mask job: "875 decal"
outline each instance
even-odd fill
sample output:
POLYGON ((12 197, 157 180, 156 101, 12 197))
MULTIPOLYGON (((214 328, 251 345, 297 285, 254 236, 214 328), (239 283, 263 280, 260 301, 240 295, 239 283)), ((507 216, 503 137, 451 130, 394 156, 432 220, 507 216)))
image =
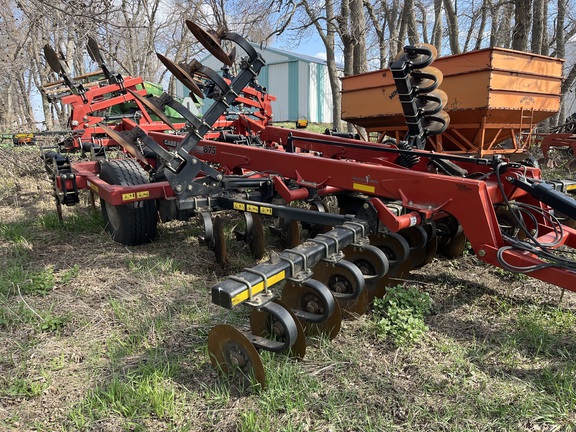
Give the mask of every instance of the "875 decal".
POLYGON ((215 155, 216 153, 216 147, 214 146, 204 145, 203 148, 203 153, 206 154, 215 155))

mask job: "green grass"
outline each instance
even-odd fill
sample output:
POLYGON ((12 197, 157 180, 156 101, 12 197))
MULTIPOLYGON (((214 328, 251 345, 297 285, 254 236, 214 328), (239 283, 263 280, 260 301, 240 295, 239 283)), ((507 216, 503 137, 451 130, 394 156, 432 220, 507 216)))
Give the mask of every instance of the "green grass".
POLYGON ((39 269, 27 269, 24 264, 17 262, 9 262, 6 269, 2 273, 2 279, 0 279, 0 294, 9 295, 7 294, 15 295, 19 293, 23 294, 46 295, 53 289, 56 281, 54 274, 53 269, 49 268, 39 269))
POLYGON ((0 273, 0 295, 17 295, 28 294, 38 296, 45 296, 51 292, 57 284, 62 285, 70 284, 78 276, 79 268, 75 263, 70 269, 61 270, 57 270, 52 267, 36 268, 28 261, 29 253, 27 250, 21 250, 18 245, 14 245, 13 251, 16 251, 16 256, 10 257, 0 273))
POLYGON ((156 256, 152 257, 132 257, 127 260, 127 266, 130 271, 141 273, 164 273, 168 274, 181 271, 184 267, 184 264, 178 259, 171 257, 163 257, 156 256))
POLYGON ((12 380, 4 391, 5 396, 9 396, 23 398, 34 398, 39 396, 51 385, 46 380, 45 376, 34 378, 16 378, 12 380))
POLYGON ((60 238, 67 235, 90 234, 103 231, 104 226, 102 217, 100 212, 95 212, 88 209, 80 209, 79 207, 78 211, 64 212, 62 221, 58 220, 58 216, 55 211, 42 215, 34 224, 34 226, 43 228, 50 232, 57 234, 60 238))
POLYGON ((160 363, 160 364, 145 364, 124 375, 115 375, 106 383, 97 387, 72 409, 69 415, 70 420, 75 428, 82 429, 93 427, 101 418, 116 417, 120 419, 120 423, 125 430, 146 430, 143 420, 149 418, 165 421, 167 425, 175 425, 185 423, 183 414, 184 398, 173 379, 179 371, 173 364, 160 363))
POLYGON ((514 344, 532 355, 540 357, 543 356, 551 358, 561 357, 565 357, 569 359, 576 360, 576 353, 571 349, 576 347, 571 339, 572 333, 572 329, 576 328, 576 316, 573 312, 563 310, 560 308, 545 308, 533 306, 529 306, 520 310, 515 321, 511 326, 510 337, 510 343, 514 344))
MULTIPOLYGON (((56 216, 49 214, 32 221, 27 221, 12 223, 0 223, 0 238, 8 243, 7 254, 4 264, 0 269, 0 294, 9 295, 24 294, 47 295, 57 283, 65 284, 69 283, 78 275, 79 269, 78 265, 74 264, 68 269, 61 271, 56 271, 53 267, 36 265, 34 261, 33 254, 36 247, 35 244, 43 241, 42 236, 43 231, 55 232, 59 238, 64 239, 67 235, 81 233, 85 228, 85 223, 80 221, 79 217, 63 224, 59 222, 56 216)), ((88 230, 93 232, 94 226, 88 230)))

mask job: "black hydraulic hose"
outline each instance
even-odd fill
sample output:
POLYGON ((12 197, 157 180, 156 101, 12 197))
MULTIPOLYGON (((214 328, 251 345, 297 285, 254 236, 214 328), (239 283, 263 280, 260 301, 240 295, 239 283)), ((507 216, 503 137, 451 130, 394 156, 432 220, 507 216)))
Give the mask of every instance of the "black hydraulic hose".
MULTIPOLYGON (((501 247, 497 253, 497 259, 502 268, 517 273, 527 273, 549 267, 562 267, 576 272, 576 261, 559 256, 549 248, 560 245, 564 234, 564 229, 558 219, 551 213, 533 205, 522 203, 517 203, 516 206, 519 211, 530 215, 534 223, 536 217, 530 213, 534 212, 539 214, 550 223, 555 233, 555 239, 550 243, 541 244, 536 238, 519 218, 513 210, 511 214, 515 221, 525 234, 530 241, 521 241, 515 238, 502 233, 503 238, 511 245, 501 247), (523 267, 513 265, 507 262, 504 258, 504 252, 513 249, 519 249, 533 254, 544 261, 541 263, 523 267)), ((500 175, 501 164, 496 164, 495 169, 497 182, 505 203, 508 208, 512 208, 504 189, 500 175)), ((574 254, 576 251, 566 251, 566 253, 574 254)), ((537 236, 537 223, 535 223, 536 231, 535 235, 537 236)))

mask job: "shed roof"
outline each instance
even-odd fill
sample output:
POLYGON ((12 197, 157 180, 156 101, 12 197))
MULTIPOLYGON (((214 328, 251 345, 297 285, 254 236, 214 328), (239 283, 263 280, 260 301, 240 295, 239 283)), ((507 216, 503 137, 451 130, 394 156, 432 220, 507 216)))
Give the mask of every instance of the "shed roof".
POLYGON ((292 59, 298 59, 306 62, 319 64, 326 65, 327 61, 324 59, 308 55, 291 52, 283 50, 276 48, 265 46, 260 46, 259 44, 251 43, 255 47, 282 55, 284 55, 292 59))
MULTIPOLYGON (((293 52, 267 46, 252 42, 248 42, 254 47, 262 51, 268 51, 279 55, 286 56, 290 60, 300 60, 309 63, 313 63, 320 64, 326 66, 328 62, 324 59, 308 55, 293 52)), ((343 65, 340 63, 336 63, 337 69, 343 69, 343 65)), ((202 62, 213 55, 209 54, 200 61, 202 62)))

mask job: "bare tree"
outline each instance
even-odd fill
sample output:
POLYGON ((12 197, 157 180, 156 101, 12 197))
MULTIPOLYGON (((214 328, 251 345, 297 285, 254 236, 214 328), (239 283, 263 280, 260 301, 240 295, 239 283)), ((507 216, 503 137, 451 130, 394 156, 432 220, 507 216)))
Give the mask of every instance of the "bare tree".
POLYGON ((485 30, 487 25, 490 6, 491 0, 483 0, 483 1, 480 13, 480 25, 479 23, 476 39, 476 41, 474 45, 474 49, 477 50, 481 48, 483 43, 485 30))
POLYGON ((352 28, 355 41, 353 57, 353 73, 356 74, 366 72, 368 67, 366 52, 367 48, 366 39, 366 34, 367 30, 363 4, 363 0, 351 0, 351 18, 350 23, 352 28))
POLYGON ((327 0, 323 5, 324 14, 319 13, 322 8, 318 8, 317 4, 315 9, 307 0, 303 0, 302 3, 307 15, 311 21, 323 43, 326 50, 327 66, 332 96, 333 108, 333 128, 341 130, 341 100, 340 85, 336 63, 336 57, 335 44, 337 31, 336 24, 337 23, 333 0, 327 0))
POLYGON ((386 34, 387 22, 384 18, 380 16, 379 10, 369 1, 365 1, 364 4, 368 13, 371 25, 375 31, 378 47, 379 67, 382 69, 386 68, 387 64, 388 50, 388 41, 386 38, 386 34))
POLYGON ((511 45, 514 50, 526 51, 528 46, 528 41, 530 25, 532 17, 532 4, 531 0, 514 0, 514 25, 512 33, 512 40, 511 45))
POLYGON ((434 0, 434 22, 432 30, 432 34, 431 43, 436 47, 439 52, 441 52, 442 46, 443 31, 442 16, 442 6, 443 0, 434 0))
POLYGON ((545 14, 547 2, 543 0, 533 0, 533 11, 532 30, 531 35, 530 48, 531 52, 540 54, 544 54, 544 46, 545 20, 545 14))
POLYGON ((459 34, 460 33, 459 28, 458 21, 457 10, 455 6, 452 2, 452 0, 443 0, 444 7, 446 12, 448 34, 449 42, 452 54, 456 54, 460 53, 459 34))

